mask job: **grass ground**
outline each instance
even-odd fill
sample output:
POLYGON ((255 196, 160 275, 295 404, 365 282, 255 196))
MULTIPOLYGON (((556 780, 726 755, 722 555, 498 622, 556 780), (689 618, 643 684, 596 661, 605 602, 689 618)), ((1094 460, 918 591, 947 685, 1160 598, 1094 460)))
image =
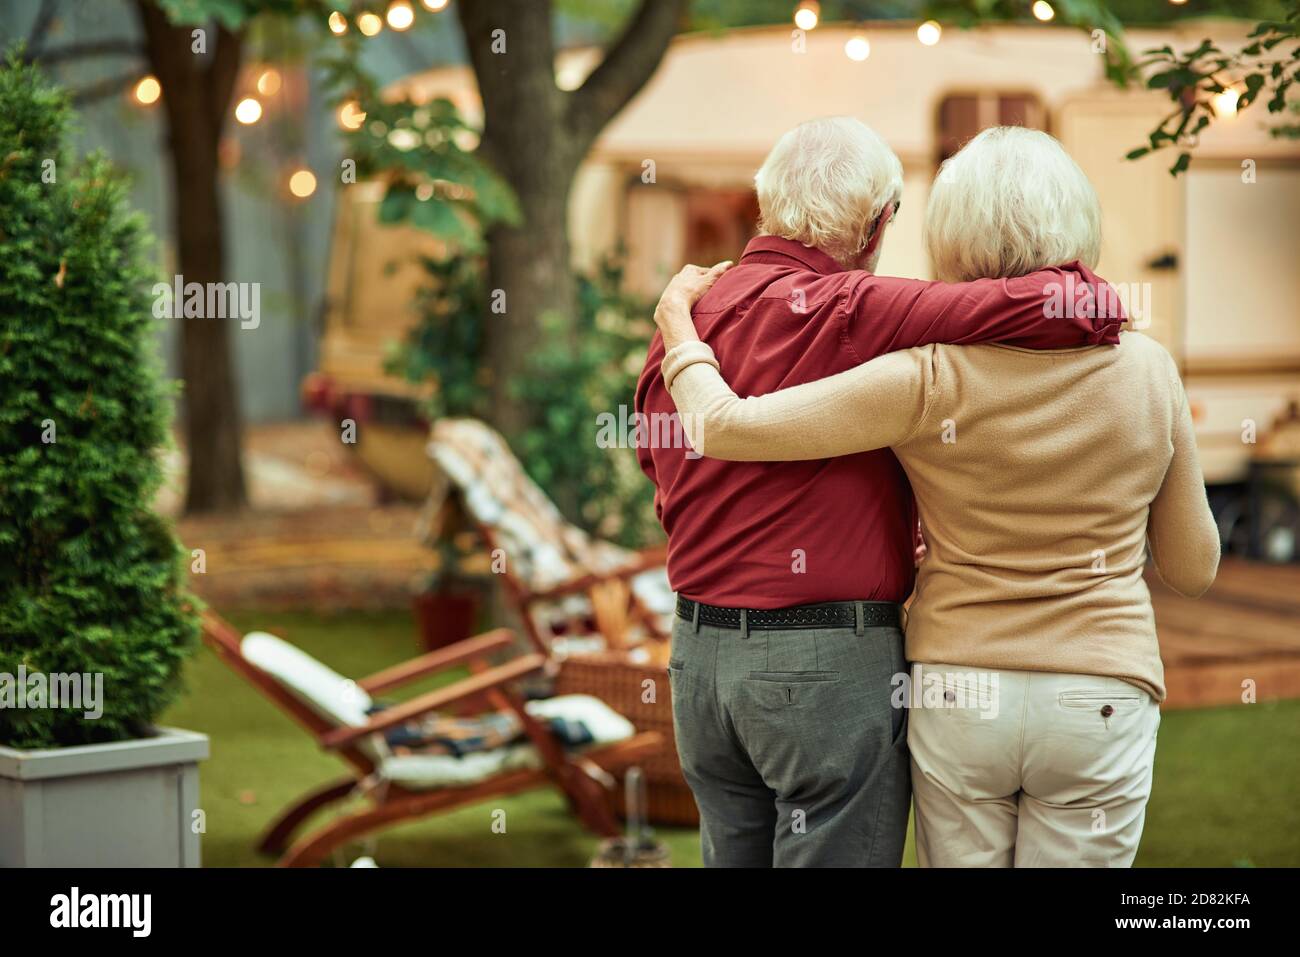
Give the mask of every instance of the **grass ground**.
MULTIPOLYGON (((1164 714, 1152 793, 1138 865, 1148 866, 1300 866, 1300 700, 1164 714)), ((204 648, 188 666, 188 693, 164 716, 164 723, 208 733, 213 754, 201 769, 201 794, 207 822, 202 854, 208 866, 254 866, 269 863, 252 850, 256 837, 279 810, 311 786, 338 776, 342 765, 319 750, 296 726, 204 648)), ((556 791, 544 788, 387 831, 372 849, 356 845, 343 855, 343 863, 372 850, 381 866, 584 866, 597 842, 576 824, 556 791), (493 831, 493 814, 505 810, 505 834, 493 831)), ((279 633, 346 675, 361 676, 416 654, 412 621, 403 613, 352 613, 334 616, 233 613, 230 617, 240 629, 261 628, 279 633)), ((692 829, 660 829, 659 836, 671 847, 674 866, 699 866, 698 837, 692 829)), ((916 864, 910 840, 905 863, 916 864)))

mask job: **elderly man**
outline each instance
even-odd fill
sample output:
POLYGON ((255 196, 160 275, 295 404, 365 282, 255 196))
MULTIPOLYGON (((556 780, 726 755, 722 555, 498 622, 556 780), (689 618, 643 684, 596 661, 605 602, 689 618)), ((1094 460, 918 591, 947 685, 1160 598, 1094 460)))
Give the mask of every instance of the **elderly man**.
MULTIPOLYGON (((637 449, 642 468, 656 485, 656 510, 669 538, 668 574, 678 597, 670 675, 677 743, 683 770, 700 809, 703 856, 708 866, 897 866, 902 859, 910 792, 905 710, 891 701, 893 676, 906 674, 899 606, 913 588, 916 512, 909 484, 892 452, 880 450, 819 461, 723 463, 651 442, 637 449)), ((761 233, 693 309, 699 334, 718 357, 723 375, 739 395, 762 394, 844 371, 883 353, 933 343, 998 342, 1034 350, 1118 342, 1116 321, 1089 310, 1048 308, 1063 288, 1088 291, 1099 281, 1087 268, 1045 269, 1017 278, 946 284, 874 276, 889 222, 898 214, 903 178, 900 161, 875 133, 855 119, 831 118, 801 124, 780 139, 756 175, 761 233)), ((675 413, 660 372, 663 342, 656 334, 637 388, 636 411, 651 416, 675 413)))

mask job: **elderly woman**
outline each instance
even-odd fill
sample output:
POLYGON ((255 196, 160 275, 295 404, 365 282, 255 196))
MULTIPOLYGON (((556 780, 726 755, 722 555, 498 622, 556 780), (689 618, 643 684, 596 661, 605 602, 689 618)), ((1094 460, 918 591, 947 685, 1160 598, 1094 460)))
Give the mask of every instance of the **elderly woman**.
MULTIPOLYGON (((1136 854, 1150 788, 1164 682, 1150 599, 1142 574, 1148 548, 1163 579, 1184 595, 1199 596, 1213 582, 1219 558, 1218 536, 1207 502, 1185 395, 1173 360, 1155 340, 1131 331, 1116 345, 1039 352, 999 345, 930 346, 891 353, 841 374, 758 397, 739 399, 723 379, 710 347, 697 338, 689 310, 722 271, 688 267, 671 282, 655 314, 665 342, 664 379, 699 453, 722 460, 815 460, 890 446, 906 471, 918 501, 928 554, 920 569, 906 628, 906 652, 912 666, 908 743, 911 751, 918 857, 923 866, 1128 866, 1136 854)), ((1093 187, 1055 139, 1038 131, 999 127, 982 133, 943 166, 931 192, 926 225, 927 245, 938 276, 946 282, 1018 275, 1077 260, 1094 267, 1100 246, 1100 211, 1093 187)), ((1062 289, 1062 309, 1071 308, 1073 291, 1062 289)))

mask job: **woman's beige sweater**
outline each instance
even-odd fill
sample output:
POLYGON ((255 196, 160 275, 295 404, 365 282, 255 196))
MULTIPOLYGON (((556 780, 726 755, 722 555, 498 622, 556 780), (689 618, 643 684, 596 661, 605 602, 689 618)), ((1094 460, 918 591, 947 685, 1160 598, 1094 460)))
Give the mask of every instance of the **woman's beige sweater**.
POLYGON ((1157 342, 1139 333, 1124 333, 1120 345, 1045 352, 998 346, 929 346, 885 355, 841 374, 759 397, 739 399, 723 380, 709 345, 695 340, 674 347, 663 360, 662 373, 697 452, 725 460, 809 460, 891 446, 913 483, 929 553, 921 565, 905 638, 909 660, 987 668, 1107 675, 1130 681, 1162 700, 1166 691, 1149 593, 1142 578, 1147 543, 1162 579, 1183 594, 1198 596, 1213 582, 1219 559, 1218 533, 1208 505, 1184 391, 1172 358, 1157 342))

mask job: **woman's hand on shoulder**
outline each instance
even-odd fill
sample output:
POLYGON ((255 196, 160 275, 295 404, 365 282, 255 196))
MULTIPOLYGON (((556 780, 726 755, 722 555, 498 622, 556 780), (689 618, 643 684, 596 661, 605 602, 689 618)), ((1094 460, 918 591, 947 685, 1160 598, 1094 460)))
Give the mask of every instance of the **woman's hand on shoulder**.
POLYGON ((688 264, 673 277, 660 299, 654 314, 655 321, 663 337, 666 351, 686 341, 698 340, 691 314, 691 309, 720 276, 734 264, 729 260, 708 268, 688 264))

